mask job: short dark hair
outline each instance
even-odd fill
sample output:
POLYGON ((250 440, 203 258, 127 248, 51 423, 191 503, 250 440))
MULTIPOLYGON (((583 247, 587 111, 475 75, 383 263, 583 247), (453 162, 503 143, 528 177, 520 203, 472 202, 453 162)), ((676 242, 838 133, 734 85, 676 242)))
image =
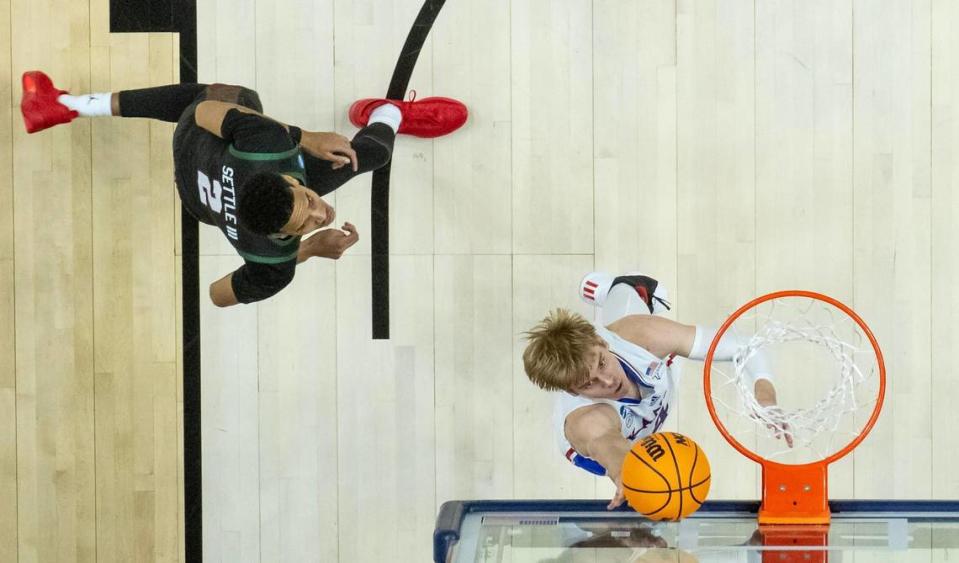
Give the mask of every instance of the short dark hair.
POLYGON ((268 172, 261 172, 254 175, 244 182, 241 188, 237 212, 240 223, 247 229, 255 233, 263 235, 277 234, 286 225, 290 218, 293 207, 293 197, 289 182, 279 174, 268 172))

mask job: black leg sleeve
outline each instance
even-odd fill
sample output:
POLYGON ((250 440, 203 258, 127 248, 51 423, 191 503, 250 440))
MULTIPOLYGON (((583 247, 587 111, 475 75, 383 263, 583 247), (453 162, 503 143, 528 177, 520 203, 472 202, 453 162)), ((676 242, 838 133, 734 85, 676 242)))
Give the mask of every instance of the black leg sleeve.
POLYGON ((388 163, 392 155, 395 134, 390 127, 382 123, 373 123, 358 131, 352 140, 351 145, 357 154, 358 166, 358 172, 353 172, 351 164, 335 170, 331 168, 333 163, 303 153, 309 186, 321 196, 325 195, 333 191, 355 176, 380 168, 388 163))
POLYGON ((119 91, 120 115, 124 117, 136 117, 149 118, 176 123, 185 109, 197 99, 207 88, 207 84, 178 84, 142 89, 119 91))

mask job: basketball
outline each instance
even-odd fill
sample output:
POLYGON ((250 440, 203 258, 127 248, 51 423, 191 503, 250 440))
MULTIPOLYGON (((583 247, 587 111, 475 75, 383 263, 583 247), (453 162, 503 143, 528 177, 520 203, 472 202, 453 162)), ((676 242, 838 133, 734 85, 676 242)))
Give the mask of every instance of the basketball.
POLYGON ((709 492, 711 475, 709 463, 702 449, 689 437, 673 432, 663 432, 653 434, 637 442, 626 457, 622 470, 623 489, 628 504, 636 511, 653 520, 678 520, 688 516, 697 510, 705 500, 709 492))

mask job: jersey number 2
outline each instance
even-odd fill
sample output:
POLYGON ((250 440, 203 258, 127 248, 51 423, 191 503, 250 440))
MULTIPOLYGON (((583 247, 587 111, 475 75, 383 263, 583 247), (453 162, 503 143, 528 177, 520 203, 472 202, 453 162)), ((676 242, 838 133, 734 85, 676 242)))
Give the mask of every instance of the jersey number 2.
POLYGON ((199 190, 199 196, 202 203, 207 206, 216 213, 222 212, 222 184, 217 180, 213 180, 212 185, 209 177, 201 171, 198 171, 198 177, 197 181, 199 190))

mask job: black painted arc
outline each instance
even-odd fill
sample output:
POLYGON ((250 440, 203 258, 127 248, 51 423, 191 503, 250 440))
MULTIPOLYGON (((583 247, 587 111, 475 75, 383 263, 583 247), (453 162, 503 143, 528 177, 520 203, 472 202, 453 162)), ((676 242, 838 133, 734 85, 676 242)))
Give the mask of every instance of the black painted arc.
MULTIPOLYGON (((389 198, 391 163, 373 172, 371 191, 371 261, 372 339, 390 339, 389 248, 389 198)), ((416 62, 435 20, 446 0, 426 0, 414 22, 396 64, 386 96, 390 99, 401 100, 405 94, 416 62)))

